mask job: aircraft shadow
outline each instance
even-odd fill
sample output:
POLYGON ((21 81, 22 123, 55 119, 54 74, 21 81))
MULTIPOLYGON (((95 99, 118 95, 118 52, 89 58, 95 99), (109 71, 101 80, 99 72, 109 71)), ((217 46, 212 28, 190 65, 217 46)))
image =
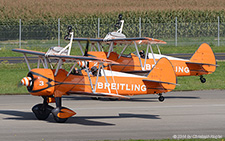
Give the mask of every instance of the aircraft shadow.
POLYGON ((165 96, 165 99, 200 99, 200 97, 190 96, 165 96))
MULTIPOLYGON (((158 96, 154 97, 131 97, 130 99, 126 100, 127 99, 115 100, 111 100, 108 98, 100 98, 99 100, 95 100, 96 101, 120 101, 135 102, 158 102, 158 96)), ((164 96, 166 100, 167 99, 200 99, 200 97, 190 96, 164 96)), ((94 99, 92 99, 89 97, 75 97, 67 96, 62 98, 64 98, 64 100, 92 100, 94 99)))
POLYGON ((2 114, 14 116, 14 117, 3 118, 6 120, 35 120, 36 118, 32 112, 25 112, 21 111, 9 110, 0 110, 0 114, 2 114))
POLYGON ((112 126, 116 124, 102 122, 98 121, 94 121, 94 120, 109 119, 124 119, 133 118, 150 119, 160 119, 159 115, 140 114, 123 113, 121 113, 117 116, 80 116, 69 118, 67 122, 65 123, 81 124, 81 125, 94 126, 112 126))
MULTIPOLYGON (((115 126, 116 124, 99 121, 99 120, 106 119, 126 119, 133 118, 150 119, 160 119, 159 115, 141 114, 122 113, 121 113, 117 116, 77 116, 69 118, 65 123, 58 123, 61 124, 78 124, 88 126, 115 126)), ((10 115, 15 117, 2 118, 4 119, 2 120, 38 120, 32 112, 27 112, 11 110, 0 110, 0 114, 10 115)), ((56 123, 51 114, 45 121, 53 123, 56 123)))
POLYGON ((63 97, 63 100, 87 100, 102 101, 110 101, 108 102, 113 101, 123 101, 132 102, 130 101, 137 102, 157 102, 157 97, 155 98, 151 98, 152 100, 147 99, 149 98, 132 98, 127 100, 125 99, 115 100, 111 100, 108 98, 101 98, 97 100, 93 99, 92 99, 89 97, 63 97))

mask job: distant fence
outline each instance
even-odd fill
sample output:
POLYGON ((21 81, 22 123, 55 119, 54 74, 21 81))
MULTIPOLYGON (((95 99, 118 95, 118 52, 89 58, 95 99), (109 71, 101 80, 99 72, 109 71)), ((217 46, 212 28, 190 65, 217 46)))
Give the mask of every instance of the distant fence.
MULTIPOLYGON (((206 42, 212 45, 218 46, 225 45, 225 23, 220 23, 220 20, 218 16, 218 22, 210 23, 200 22, 202 23, 178 23, 176 17, 173 23, 142 23, 140 18, 138 23, 126 23, 126 19, 124 24, 123 33, 128 37, 150 37, 166 41, 167 45, 174 46, 180 46, 199 45, 203 42, 206 42)), ((16 47, 25 47, 34 46, 38 47, 61 46, 66 43, 63 39, 67 31, 67 25, 60 23, 60 18, 58 21, 58 25, 21 25, 21 19, 18 25, 0 25, 0 47, 9 47, 7 46, 16 47)), ((112 24, 107 24, 101 23, 101 19, 99 18, 97 23, 92 25, 88 24, 78 24, 72 25, 75 37, 104 38, 107 33, 115 30, 113 21, 112 24)))

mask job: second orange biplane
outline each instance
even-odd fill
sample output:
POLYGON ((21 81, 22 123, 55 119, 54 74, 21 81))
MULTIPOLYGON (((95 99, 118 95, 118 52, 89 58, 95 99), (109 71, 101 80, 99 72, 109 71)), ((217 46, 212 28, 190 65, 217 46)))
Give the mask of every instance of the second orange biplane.
POLYGON ((73 33, 70 33, 71 37, 70 43, 65 48, 59 47, 52 47, 46 52, 48 53, 23 49, 12 49, 16 52, 23 53, 29 70, 28 75, 21 80, 21 84, 27 87, 27 89, 31 95, 43 97, 43 103, 38 104, 33 107, 32 110, 36 117, 41 120, 45 120, 52 112, 54 119, 58 122, 65 122, 70 117, 76 114, 75 112, 68 108, 62 106, 62 95, 67 95, 97 97, 120 98, 129 99, 128 96, 148 94, 159 94, 159 100, 161 101, 165 100, 162 94, 173 90, 176 85, 176 76, 173 67, 168 59, 162 57, 146 76, 142 76, 120 72, 113 71, 104 69, 104 64, 112 65, 119 63, 106 59, 82 56, 74 56, 70 55, 71 46, 72 46, 73 33), (87 66, 81 70, 74 69, 78 61, 93 61, 98 62, 97 70, 90 70, 87 66), (37 68, 31 69, 28 58, 27 58, 26 54, 38 55, 38 59, 37 68), (70 69, 67 71, 63 68, 63 64, 70 64, 70 69), (55 103, 56 107, 55 108, 49 105, 49 103, 55 103), (52 61, 53 59, 58 61, 54 64, 52 61), (41 63, 43 66, 41 69, 41 63))
MULTIPOLYGON (((109 32, 104 39, 88 38, 73 38, 73 41, 77 41, 80 48, 81 52, 84 56, 88 56, 111 60, 116 62, 119 64, 115 64, 110 67, 106 67, 106 69, 116 71, 124 72, 134 74, 142 75, 146 75, 153 67, 160 58, 165 57, 170 60, 173 66, 177 76, 199 76, 202 83, 206 83, 206 79, 202 76, 204 75, 213 73, 216 69, 216 61, 215 56, 210 46, 206 43, 201 44, 200 46, 189 60, 163 55, 161 53, 158 44, 167 44, 164 41, 156 39, 146 37, 126 38, 122 31, 124 20, 122 20, 122 15, 119 15, 119 22, 115 25, 119 25, 121 23, 120 29, 114 32, 109 32), (125 55, 123 54, 126 49, 130 46, 133 45, 135 49, 135 52, 125 55), (113 51, 116 45, 124 45, 123 49, 119 54, 113 51), (138 49, 138 45, 147 45, 146 52, 138 49), (156 45, 158 50, 159 54, 154 54, 153 52, 152 45, 156 45), (83 48, 81 42, 87 42, 85 52, 83 52, 83 48), (108 45, 108 52, 104 52, 103 48, 103 44, 108 45), (88 51, 89 44, 91 44, 91 49, 95 49, 97 51, 88 51)), ((88 64, 89 68, 97 65, 96 61, 88 64)), ((86 65, 82 62, 79 62, 80 66, 84 67, 86 65)), ((68 36, 66 36, 65 40, 69 40, 68 36)))

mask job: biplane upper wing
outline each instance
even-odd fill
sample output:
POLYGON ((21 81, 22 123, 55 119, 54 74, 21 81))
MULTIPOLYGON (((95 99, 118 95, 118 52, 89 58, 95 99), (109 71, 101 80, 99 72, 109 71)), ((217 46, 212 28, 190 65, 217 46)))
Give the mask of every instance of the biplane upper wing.
POLYGON ((19 52, 20 53, 31 54, 41 56, 45 56, 45 52, 35 51, 31 50, 21 49, 15 48, 17 49, 12 49, 12 51, 19 52))
POLYGON ((92 93, 84 92, 74 91, 70 91, 66 93, 69 95, 83 96, 92 97, 100 97, 115 98, 129 99, 131 98, 122 95, 110 93, 92 93))
MULTIPOLYGON (((138 44, 149 44, 147 43, 156 44, 165 44, 167 43, 161 40, 156 39, 147 37, 135 37, 133 38, 123 38, 109 39, 105 40, 101 38, 73 38, 73 41, 83 41, 98 42, 102 42, 109 43, 107 42, 122 43, 132 43, 134 41, 138 44)), ((70 38, 66 38, 66 40, 70 40, 70 38)))
POLYGON ((116 62, 108 59, 105 59, 93 57, 81 56, 66 55, 50 55, 47 57, 52 58, 50 57, 55 58, 67 60, 73 60, 88 61, 93 61, 102 62, 110 64, 115 64, 113 65, 118 64, 120 64, 116 62))
MULTIPOLYGON (((88 61, 96 61, 108 63, 113 64, 118 64, 118 63, 111 60, 99 58, 93 57, 81 56, 65 55, 48 55, 48 58, 55 58, 69 60, 73 60, 88 61)), ((44 52, 37 51, 22 49, 13 49, 12 51, 18 52, 20 53, 29 54, 41 56, 45 56, 47 54, 44 52)))

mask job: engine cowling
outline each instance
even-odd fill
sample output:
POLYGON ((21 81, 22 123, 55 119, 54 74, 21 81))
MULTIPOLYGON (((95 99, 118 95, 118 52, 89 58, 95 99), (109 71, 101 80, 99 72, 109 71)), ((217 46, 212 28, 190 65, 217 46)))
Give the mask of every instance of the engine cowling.
POLYGON ((39 68, 37 69, 33 69, 28 73, 27 77, 23 78, 21 81, 21 83, 25 86, 27 86, 27 88, 30 94, 37 96, 49 96, 53 95, 55 87, 54 75, 52 70, 51 69, 47 69, 39 68), (23 80, 26 83, 22 83, 23 80))

